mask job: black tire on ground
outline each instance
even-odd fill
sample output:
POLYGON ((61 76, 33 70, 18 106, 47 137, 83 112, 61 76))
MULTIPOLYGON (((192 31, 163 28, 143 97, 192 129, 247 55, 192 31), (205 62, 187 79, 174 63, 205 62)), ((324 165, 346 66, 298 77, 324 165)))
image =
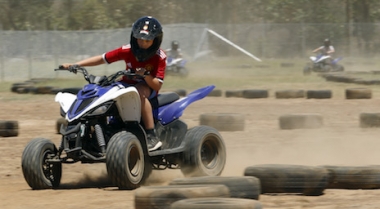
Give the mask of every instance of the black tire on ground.
POLYGON ((168 185, 191 185, 216 184, 220 184, 224 185, 228 187, 230 192, 230 196, 234 198, 239 198, 254 199, 258 200, 261 193, 261 186, 260 181, 258 178, 250 176, 212 176, 214 177, 206 176, 201 177, 181 178, 173 179, 168 185))
POLYGON ((275 92, 275 97, 281 99, 298 98, 303 98, 305 97, 305 93, 304 90, 280 90, 275 92))
POLYGON ((286 115, 280 116, 279 121, 279 125, 280 129, 306 129, 319 128, 323 126, 323 118, 321 115, 317 114, 290 114, 286 115))
POLYGON ((39 86, 41 87, 37 87, 35 93, 38 94, 52 94, 53 87, 51 86, 39 86))
POLYGON ((54 87, 51 91, 51 94, 56 94, 60 92, 62 92, 62 88, 58 88, 54 87))
POLYGON ((306 93, 306 98, 309 99, 328 99, 332 98, 332 91, 330 90, 308 90, 306 93))
POLYGON ((29 186, 34 190, 55 188, 59 187, 61 179, 62 173, 62 163, 50 163, 46 161, 52 158, 57 155, 57 149, 55 145, 50 140, 42 138, 35 138, 28 143, 24 150, 22 154, 22 171, 25 179, 29 186))
POLYGON ((262 206, 260 202, 256 200, 245 199, 235 198, 193 198, 189 199, 185 199, 177 201, 172 204, 171 205, 170 209, 262 209, 262 206))
POLYGON ((0 136, 3 137, 11 137, 18 136, 19 132, 19 128, 18 121, 8 120, 10 121, 4 120, 0 120, 0 136))
POLYGON ((145 176, 145 159, 143 150, 140 142, 136 136, 129 132, 122 131, 112 136, 108 144, 107 149, 106 165, 107 169, 108 175, 113 183, 120 189, 125 189, 130 190, 138 188, 144 180, 145 176))
POLYGON ((0 136, 3 137, 13 137, 18 136, 19 132, 19 130, 17 129, 9 130, 11 129, 0 129, 0 136))
POLYGON ((365 128, 380 127, 380 113, 361 113, 360 116, 360 126, 361 128, 365 128))
POLYGON ((372 166, 322 166, 329 171, 330 174, 329 183, 327 187, 329 189, 380 189, 380 166, 376 165, 372 166))
POLYGON ((346 89, 346 99, 371 99, 372 97, 372 93, 371 89, 363 88, 349 88, 351 89, 346 89))
POLYGON ((214 97, 218 97, 222 96, 222 90, 218 89, 215 89, 211 91, 207 96, 214 97))
POLYGON ((63 125, 64 127, 68 125, 68 122, 65 118, 61 117, 62 118, 58 118, 56 122, 56 133, 60 133, 61 126, 63 125))
POLYGON ((211 127, 207 126, 197 126, 188 130, 185 137, 186 149, 183 154, 183 158, 180 164, 181 171, 186 177, 193 176, 219 176, 222 172, 224 168, 226 161, 226 148, 222 137, 217 130, 211 127))
POLYGON ((225 97, 242 97, 243 95, 243 91, 241 90, 226 90, 225 93, 225 97))
POLYGON ((254 98, 268 98, 269 95, 268 90, 257 90, 251 89, 253 90, 243 90, 242 97, 245 98, 253 99, 254 98))
POLYGON ((22 83, 13 83, 11 87, 11 92, 18 93, 26 93, 30 92, 28 90, 33 87, 33 84, 26 82, 22 83))
POLYGON ((206 113, 200 115, 200 125, 204 125, 213 127, 219 131, 244 131, 245 121, 245 119, 244 115, 240 114, 230 113, 206 113))
POLYGON ((324 190, 327 186, 329 179, 329 174, 328 170, 322 167, 310 166, 292 165, 270 164, 260 165, 250 166, 245 169, 244 174, 246 176, 253 176, 259 178, 261 183, 261 187, 262 193, 300 193, 304 195, 311 196, 315 196, 322 195, 324 190))
POLYGON ((226 198, 230 197, 228 187, 221 185, 170 185, 168 186, 146 186, 139 188, 135 191, 135 209, 141 209, 164 208, 170 208, 171 204, 179 200, 193 198, 201 198, 209 197, 226 198))

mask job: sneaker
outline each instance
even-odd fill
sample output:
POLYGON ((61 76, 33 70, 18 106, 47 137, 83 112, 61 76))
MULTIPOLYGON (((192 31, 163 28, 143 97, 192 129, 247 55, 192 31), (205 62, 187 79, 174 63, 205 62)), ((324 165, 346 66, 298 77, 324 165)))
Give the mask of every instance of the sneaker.
POLYGON ((151 135, 148 134, 147 137, 147 141, 148 151, 152 151, 156 150, 162 146, 162 142, 155 136, 151 135))

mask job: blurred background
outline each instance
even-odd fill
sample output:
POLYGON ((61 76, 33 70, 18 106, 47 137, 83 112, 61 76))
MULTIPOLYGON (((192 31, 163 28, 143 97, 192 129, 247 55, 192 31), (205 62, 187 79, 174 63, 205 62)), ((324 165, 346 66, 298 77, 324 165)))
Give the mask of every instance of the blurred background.
POLYGON ((0 81, 38 77, 56 77, 53 68, 64 62, 74 62, 81 59, 106 52, 129 42, 130 28, 133 22, 142 16, 149 15, 158 19, 164 27, 164 40, 162 44, 163 49, 169 48, 172 40, 179 41, 181 50, 189 61, 206 60, 210 57, 230 57, 247 56, 241 51, 226 42, 230 42, 264 61, 270 59, 308 59, 312 54, 312 50, 322 45, 325 38, 329 38, 336 50, 336 55, 346 59, 359 57, 363 58, 374 59, 380 55, 380 1, 375 0, 214 0, 51 0, 0 0, 0 81), (210 33, 210 29, 217 34, 210 33))

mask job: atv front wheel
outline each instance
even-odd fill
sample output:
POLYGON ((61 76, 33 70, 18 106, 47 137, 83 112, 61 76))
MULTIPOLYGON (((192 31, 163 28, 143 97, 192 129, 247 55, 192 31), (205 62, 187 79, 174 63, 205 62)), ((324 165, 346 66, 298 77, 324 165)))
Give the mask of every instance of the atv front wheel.
POLYGON ((106 165, 108 174, 113 183, 121 189, 125 189, 130 190, 138 188, 145 177, 144 173, 145 167, 145 162, 144 153, 140 142, 135 135, 129 132, 121 131, 113 136, 110 140, 108 144, 107 150, 106 165))
POLYGON ((37 138, 30 141, 25 148, 22 154, 22 169, 24 177, 30 187, 35 190, 42 189, 47 189, 59 187, 62 174, 62 163, 50 163, 46 160, 54 158, 57 154, 57 148, 50 140, 42 138, 37 138))
POLYGON ((226 150, 224 142, 221 136, 216 129, 208 126, 196 126, 196 127, 189 129, 185 137, 187 149, 184 152, 182 161, 180 165, 182 173, 186 176, 219 176, 222 172, 224 168, 226 161, 226 150))

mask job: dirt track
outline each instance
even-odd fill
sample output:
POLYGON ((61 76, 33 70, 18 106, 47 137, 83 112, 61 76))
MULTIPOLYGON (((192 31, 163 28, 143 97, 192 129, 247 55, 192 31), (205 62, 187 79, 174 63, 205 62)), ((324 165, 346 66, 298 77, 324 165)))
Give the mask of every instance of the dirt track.
MULTIPOLYGON (((322 100, 299 98, 301 99, 277 99, 273 97, 262 99, 253 99, 214 97, 208 97, 191 105, 184 113, 183 120, 191 127, 199 124, 199 114, 204 113, 240 113, 245 115, 245 130, 236 132, 222 132, 227 148, 227 164, 222 176, 241 176, 247 166, 259 164, 335 165, 372 165, 379 164, 380 128, 364 129, 359 127, 359 114, 363 112, 379 112, 380 95, 374 95, 373 99, 355 100, 346 100, 340 96, 322 100), (278 121, 279 116, 289 113, 318 113, 323 116, 324 124, 322 128, 317 129, 279 130, 278 121)), ((0 120, 19 120, 20 132, 18 137, 0 138, 0 208, 57 208, 134 208, 134 191, 120 191, 106 182, 105 165, 101 164, 91 165, 76 164, 63 166, 63 175, 61 189, 36 191, 31 190, 25 181, 21 169, 21 155, 24 148, 30 139, 38 137, 50 138, 58 145, 60 138, 55 132, 55 123, 59 115, 59 108, 52 95, 34 95, 27 99, 15 98, 11 100, 7 99, 15 94, 7 93, 0 93, 0 100, 1 105, 0 114, 0 120)), ((336 208, 380 208, 380 190, 344 190, 328 189, 323 196, 311 197, 291 194, 277 195, 260 195, 260 201, 266 209, 285 208, 331 209, 336 208)), ((166 170, 164 171, 154 171, 149 180, 149 185, 162 185, 174 178, 183 177, 179 170, 166 170)))

